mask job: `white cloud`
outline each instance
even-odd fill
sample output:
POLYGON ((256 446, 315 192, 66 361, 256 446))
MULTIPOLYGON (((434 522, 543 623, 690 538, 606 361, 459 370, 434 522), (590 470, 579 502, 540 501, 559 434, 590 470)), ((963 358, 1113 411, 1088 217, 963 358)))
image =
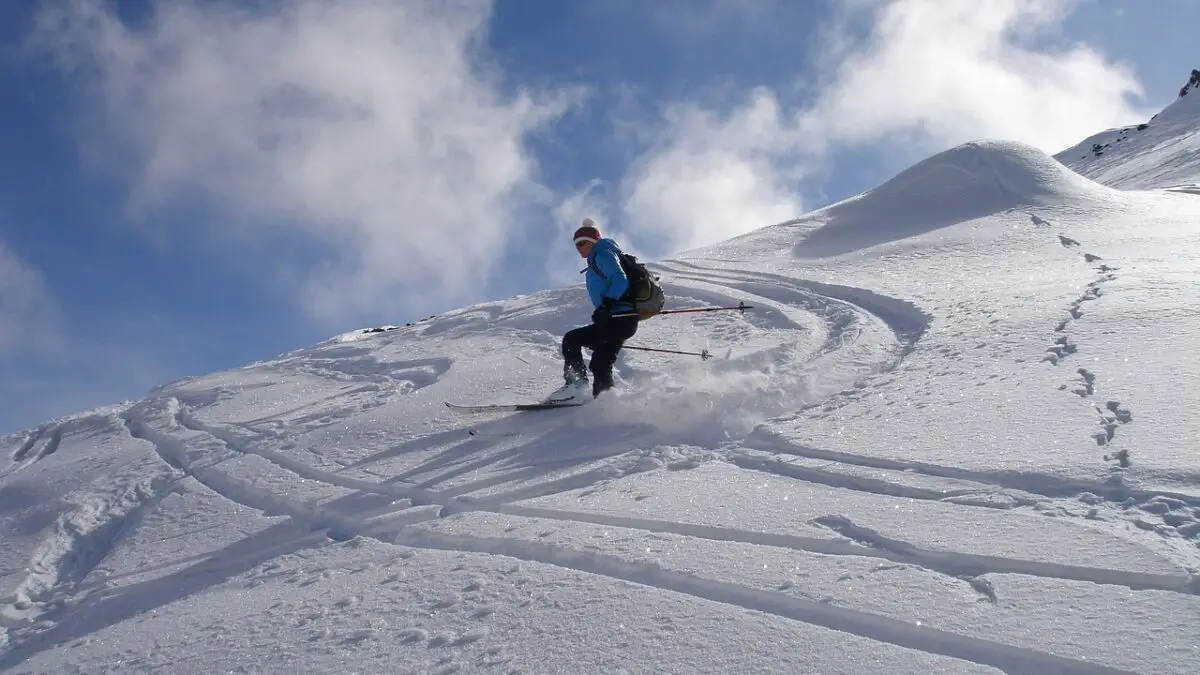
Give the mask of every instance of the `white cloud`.
MULTIPOLYGON (((125 26, 103 0, 79 0, 44 13, 40 36, 79 76, 95 112, 91 147, 114 174, 135 176, 135 203, 146 211, 189 207, 199 197, 217 237, 240 237, 277 250, 282 277, 294 281, 304 305, 317 315, 340 319, 355 312, 401 308, 422 313, 476 297, 476 289, 504 259, 501 242, 526 245, 546 232, 527 215, 552 201, 536 183, 536 163, 523 142, 579 100, 576 90, 509 91, 486 65, 483 42, 491 8, 487 0, 422 3, 305 0, 248 9, 226 2, 159 2, 153 20, 125 26)), ((814 55, 810 44, 797 43, 795 62, 816 63, 823 71, 803 74, 786 93, 759 87, 741 95, 707 89, 700 98, 664 105, 659 123, 624 135, 652 142, 630 167, 614 196, 589 188, 565 199, 556 216, 572 223, 584 215, 615 223, 631 247, 676 250, 704 245, 797 215, 804 207, 801 195, 819 192, 814 179, 840 150, 880 144, 894 162, 913 161, 950 145, 986 136, 1028 141, 1052 153, 1097 130, 1147 116, 1128 103, 1140 88, 1130 71, 1085 45, 1058 46, 1054 31, 1075 5, 1068 0, 840 0, 841 18, 822 31, 824 52, 814 55), (804 107, 787 109, 781 102, 806 89, 816 93, 804 107)), ((759 30, 775 36, 797 10, 777 0, 705 0, 684 16, 651 7, 650 19, 704 42, 729 29, 745 43, 759 30)))
POLYGON ((752 92, 745 104, 724 118, 694 104, 675 104, 666 110, 666 141, 651 150, 627 176, 622 207, 633 230, 656 233, 666 239, 668 249, 678 250, 707 244, 800 214, 802 208, 794 185, 800 170, 787 171, 788 160, 779 153, 788 153, 792 144, 773 93, 763 89, 752 92))
POLYGON ((624 208, 628 220, 666 235, 674 250, 711 243, 792 217, 801 207, 801 195, 815 189, 807 184, 837 152, 876 143, 879 155, 903 165, 963 142, 989 137, 1023 141, 1052 154, 1099 130, 1148 117, 1152 112, 1135 108, 1130 99, 1142 92, 1131 70, 1083 43, 1058 47, 1056 31, 1077 3, 1065 0, 841 0, 839 13, 822 32, 822 52, 810 56, 821 70, 803 74, 802 87, 815 85, 815 94, 804 107, 782 111, 777 93, 760 86, 732 107, 683 102, 666 107, 662 122, 667 140, 650 148, 626 177, 624 208))
POLYGON ((1147 112, 1131 106, 1130 98, 1143 93, 1130 67, 1115 63, 1085 44, 1055 47, 1055 31, 1077 4, 1071 0, 893 0, 877 7, 873 29, 868 38, 852 47, 837 67, 833 81, 801 117, 802 128, 834 145, 871 142, 896 132, 910 133, 922 150, 932 150, 986 136, 1027 142, 1053 154, 1098 130, 1146 118, 1147 112))
POLYGON ((604 236, 618 239, 625 250, 636 253, 622 237, 620 231, 609 227, 610 220, 608 214, 609 202, 602 193, 605 186, 600 180, 593 180, 574 193, 563 197, 553 211, 553 222, 562 224, 559 235, 553 239, 545 254, 545 269, 552 283, 567 285, 581 282, 579 259, 575 257, 568 239, 574 228, 580 226, 585 218, 590 218, 604 236))
POLYGON ((61 341, 59 330, 59 308, 40 271, 18 257, 4 242, 0 240, 0 358, 11 358, 26 354, 45 354, 58 350, 61 341))
POLYGON ((598 192, 602 187, 602 182, 598 180, 592 180, 581 189, 572 194, 564 197, 554 210, 554 221, 566 224, 564 238, 574 228, 579 226, 585 218, 591 219, 594 225, 607 235, 613 232, 608 229, 607 202, 598 192))
POLYGON ((121 22, 112 6, 99 0, 80 0, 45 11, 39 36, 88 89, 85 109, 95 111, 88 148, 116 175, 133 174, 134 203, 145 215, 200 202, 212 214, 212 234, 278 247, 284 273, 300 282, 302 303, 317 316, 342 319, 357 311, 403 307, 419 312, 467 298, 501 258, 494 247, 521 227, 522 194, 534 190, 533 160, 523 145, 526 134, 558 116, 570 102, 570 93, 505 92, 495 73, 487 72, 480 55, 491 3, 481 0, 434 3, 371 0, 306 0, 254 8, 223 2, 156 2, 154 18, 132 27, 121 22), (319 250, 320 266, 308 270, 301 261, 319 250), (493 236, 473 236, 484 226, 493 236))

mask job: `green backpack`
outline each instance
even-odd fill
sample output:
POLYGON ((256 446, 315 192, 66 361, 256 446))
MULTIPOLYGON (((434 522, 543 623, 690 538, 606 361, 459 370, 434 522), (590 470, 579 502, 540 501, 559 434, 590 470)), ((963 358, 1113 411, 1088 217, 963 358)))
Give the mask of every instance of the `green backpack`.
MULTIPOLYGON (((629 287, 619 300, 633 305, 635 311, 643 321, 661 312, 665 304, 665 294, 660 284, 658 275, 651 273, 635 256, 622 252, 618 249, 617 255, 623 270, 629 281, 629 287)), ((589 267, 602 278, 607 278, 599 269, 593 260, 589 260, 589 267)))

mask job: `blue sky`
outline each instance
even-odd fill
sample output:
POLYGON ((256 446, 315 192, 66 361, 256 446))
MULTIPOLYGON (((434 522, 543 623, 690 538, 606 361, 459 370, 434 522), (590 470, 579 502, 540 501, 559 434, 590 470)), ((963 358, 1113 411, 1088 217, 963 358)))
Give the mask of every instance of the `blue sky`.
POLYGON ((0 261, 0 433, 29 427, 51 416, 127 399, 173 379, 243 365, 359 327, 409 321, 466 304, 579 281, 567 234, 587 214, 627 246, 652 259, 725 239, 866 190, 914 161, 961 142, 983 137, 1013 138, 1055 153, 1104 128, 1142 120, 1168 104, 1200 58, 1193 46, 1200 4, 1186 0, 962 0, 659 0, 509 0, 430 3, 369 1, 235 2, 78 1, 0 4, 0 261))

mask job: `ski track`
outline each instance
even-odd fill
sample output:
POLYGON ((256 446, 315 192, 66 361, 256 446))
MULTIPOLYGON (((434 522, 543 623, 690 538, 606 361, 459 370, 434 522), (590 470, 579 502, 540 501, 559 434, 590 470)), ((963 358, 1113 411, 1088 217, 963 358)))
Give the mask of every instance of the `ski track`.
POLYGON ((11 461, 16 462, 21 462, 33 448, 44 432, 45 427, 39 427, 27 432, 25 439, 15 452, 10 457, 11 461))
POLYGON ((501 555, 609 577, 808 623, 904 647, 992 666, 1011 674, 1109 675, 1130 672, 1037 651, 965 636, 865 612, 819 603, 663 568, 656 565, 623 560, 612 556, 505 538, 456 536, 413 529, 396 533, 391 542, 416 547, 501 555))
MULTIPOLYGON (((153 422, 145 406, 136 406, 122 415, 132 435, 150 443, 173 471, 166 482, 173 484, 182 475, 192 476, 214 492, 242 505, 271 513, 285 513, 300 525, 298 533, 324 528, 326 537, 340 541, 358 535, 404 545, 499 554, 599 574, 846 631, 900 645, 992 665, 1008 672, 1120 672, 1100 670, 1089 664, 919 626, 864 612, 847 610, 614 558, 501 538, 449 537, 410 527, 422 522, 468 511, 489 511, 514 516, 600 524, 616 527, 836 555, 863 556, 916 565, 964 579, 986 594, 975 578, 986 573, 1009 573, 1125 586, 1135 590, 1150 589, 1195 593, 1194 583, 1186 578, 922 549, 858 526, 847 515, 829 515, 817 521, 844 536, 846 540, 793 536, 648 519, 602 515, 523 506, 513 502, 585 488, 639 469, 637 462, 625 469, 609 464, 478 499, 470 498, 468 492, 537 474, 523 469, 444 491, 386 482, 363 481, 316 468, 255 446, 255 440, 229 427, 203 423, 176 399, 168 399, 153 422), (386 496, 387 504, 357 511, 305 506, 253 488, 220 473, 220 462, 242 454, 257 455, 305 478, 368 494, 386 496), (191 457, 182 439, 154 427, 163 424, 178 431, 209 436, 224 451, 191 457)), ((110 547, 117 538, 108 535, 112 528, 126 527, 167 493, 160 485, 156 498, 138 500, 128 519, 109 517, 110 530, 96 529, 94 539, 110 547)), ((104 545, 89 563, 61 566, 46 587, 64 589, 69 581, 79 582, 103 555, 104 545)), ((17 642, 0 664, 20 662, 31 648, 17 642)), ((730 457, 735 464, 763 468, 740 454, 730 457)), ((192 446, 205 444, 190 438, 192 446)))
POLYGON ((915 347, 916 343, 929 327, 932 317, 912 303, 862 288, 823 283, 756 271, 728 269, 713 270, 685 261, 673 261, 662 266, 678 277, 692 281, 713 284, 719 283, 729 288, 757 294, 796 306, 824 319, 830 332, 817 355, 822 355, 845 347, 863 334, 863 326, 876 322, 882 323, 892 333, 899 348, 892 357, 881 359, 881 369, 886 370, 894 366, 915 347))
POLYGON ((15 463, 22 463, 32 454, 30 463, 38 461, 55 453, 61 444, 63 429, 63 424, 53 424, 38 427, 31 431, 27 432, 25 438, 21 444, 10 456, 10 460, 15 463))
MULTIPOLYGON (((924 549, 858 525, 847 514, 825 515, 813 521, 843 537, 826 539, 521 505, 516 502, 590 487, 656 466, 630 460, 624 452, 548 465, 523 465, 462 484, 435 489, 446 481, 502 464, 521 452, 522 445, 476 458, 477 451, 488 448, 479 437, 388 479, 375 483, 320 469, 266 448, 261 441, 278 439, 279 418, 308 408, 243 423, 213 424, 197 419, 189 404, 211 404, 202 398, 165 397, 143 401, 119 414, 130 435, 151 444, 167 468, 147 485, 138 485, 117 495, 117 501, 85 512, 99 525, 79 527, 83 509, 60 525, 51 548, 25 586, 27 597, 55 608, 54 597, 75 588, 122 537, 184 477, 191 477, 220 496, 263 513, 288 515, 295 525, 276 533, 264 555, 361 535, 403 546, 494 554, 606 576, 834 629, 905 647, 993 666, 1009 673, 1119 673, 1125 671, 922 626, 867 612, 836 607, 602 554, 507 538, 439 534, 413 525, 463 512, 486 511, 510 516, 585 523, 824 554, 868 557, 915 565, 964 580, 995 603, 995 592, 981 574, 1005 573, 1192 594, 1200 592, 1193 578, 924 549), (353 492, 322 506, 308 505, 249 485, 220 470, 223 461, 250 454, 301 477, 353 492), (597 466, 477 498, 473 492, 529 481, 560 468, 607 459, 597 466), (403 481, 436 472, 416 485, 403 481)), ((968 499, 979 490, 937 490, 780 462, 780 454, 885 470, 908 471, 1012 490, 1013 505, 1029 505, 1039 498, 1075 497, 1091 492, 1110 500, 1169 500, 1200 507, 1200 500, 1187 495, 1134 490, 1120 485, 1065 482, 1054 477, 1010 472, 987 473, 801 447, 756 430, 736 449, 716 453, 735 466, 813 483, 895 497, 938 500, 968 499)), ((859 345, 875 356, 874 373, 893 369, 913 348, 929 325, 930 317, 912 304, 864 290, 737 270, 705 271, 703 280, 808 311, 826 322, 827 334, 812 360, 855 345, 874 325, 882 325, 893 337, 893 344, 859 345)), ((106 622, 98 619, 77 619, 67 627, 27 638, 12 630, 0 644, 0 668, 16 665, 43 649, 72 640, 106 622)), ((48 456, 58 448, 62 433, 59 427, 34 429, 11 456, 14 461, 48 456)), ((373 371, 327 359, 318 364, 296 366, 306 373, 356 380, 373 371)), ((332 412, 325 408, 298 421, 305 430, 363 410, 360 403, 332 412)), ((1071 308, 1058 333, 1080 317, 1082 304, 1100 296, 1099 284, 1111 277, 1112 268, 1100 266, 1102 276, 1071 308)), ((438 377, 441 361, 405 363, 421 374, 409 385, 420 388, 438 377)), ((392 377, 384 376, 336 396, 377 395, 392 377)), ((1076 350, 1065 337, 1051 349, 1056 365, 1076 350)), ((1130 414, 1113 401, 1106 408, 1121 424, 1130 420, 1130 414)), ((343 468, 353 468, 395 454, 387 451, 343 468)), ((221 564, 237 567, 262 556, 248 555, 221 564)), ((694 264, 675 262, 676 273, 693 280, 682 268, 703 269, 694 264)), ((1079 369, 1087 387, 1094 383, 1094 375, 1079 369)), ((967 501, 966 506, 1012 507, 967 501)))
MULTIPOLYGON (((517 506, 513 503, 590 487, 603 481, 614 480, 637 469, 623 468, 610 464, 482 498, 472 498, 468 493, 536 475, 535 466, 444 490, 429 489, 439 481, 428 481, 417 486, 358 480, 314 468, 271 452, 250 448, 249 442, 217 427, 200 423, 184 408, 174 414, 184 428, 211 434, 240 453, 258 455, 305 478, 365 493, 410 500, 407 504, 375 511, 372 518, 417 506, 436 506, 438 510, 425 512, 416 522, 471 511, 491 511, 511 515, 573 520, 659 532, 669 532, 725 541, 777 546, 835 555, 864 555, 920 565, 955 577, 1001 572, 1124 586, 1137 590, 1154 589, 1196 594, 1196 582, 1184 576, 1158 575, 948 552, 922 550, 874 532, 851 540, 875 542, 869 547, 816 538, 795 537, 633 518, 623 518, 517 506)), ((364 532, 362 514, 319 513, 278 504, 272 495, 251 495, 245 490, 229 490, 229 483, 207 479, 206 486, 248 507, 273 509, 318 526, 336 530, 336 540, 364 532)), ((879 489, 884 484, 902 492, 893 496, 939 498, 954 495, 846 476, 818 476, 796 467, 735 452, 727 458, 736 465, 843 488, 890 494, 892 489, 879 489)), ((803 453, 789 447, 793 454, 887 469, 918 471, 936 476, 962 479, 1028 491, 1034 478, 1027 474, 988 475, 924 464, 897 462, 814 450, 803 453)), ((1062 483, 1033 492, 1046 496, 1077 495, 1081 490, 1079 485, 1062 483)), ((493 457, 483 459, 475 469, 503 458, 493 457)), ((855 533, 868 532, 862 528, 852 528, 855 533)), ((515 450, 500 452, 505 458, 515 450)), ((1049 487, 1053 477, 1043 477, 1049 487)))
POLYGON ((27 625, 50 613, 66 608, 67 598, 80 588, 85 579, 140 522, 142 518, 172 492, 180 476, 175 470, 149 471, 140 466, 131 471, 116 477, 101 489, 71 498, 75 505, 56 519, 49 535, 36 550, 26 568, 26 575, 11 594, 0 602, 0 625, 10 630, 27 625))
POLYGON ((0 605, 0 624, 11 628, 37 619, 48 612, 64 608, 65 602, 62 596, 76 590, 87 576, 140 521, 142 517, 170 493, 175 481, 173 476, 160 474, 131 484, 116 493, 90 496, 74 509, 56 520, 51 535, 36 551, 27 568, 27 575, 11 596, 0 605))
POLYGON ((1135 590, 1162 590, 1188 594, 1200 594, 1197 581, 1181 575, 1155 574, 962 553, 926 550, 855 525, 846 516, 824 516, 817 522, 844 536, 850 541, 780 534, 658 520, 505 504, 488 510, 507 515, 596 524, 651 532, 668 533, 725 542, 777 547, 822 554, 880 558, 895 562, 912 564, 955 577, 974 576, 991 573, 1007 573, 1063 580, 1085 581, 1100 584, 1123 586, 1135 590))
MULTIPOLYGON (((1113 502, 1130 503, 1142 503, 1167 499, 1185 506, 1200 507, 1200 498, 1189 494, 1165 491, 1137 489, 1118 482, 1095 482, 1068 480, 1054 475, 1014 471, 985 472, 917 461, 892 459, 827 450, 800 445, 770 432, 757 431, 749 438, 743 449, 830 461, 877 469, 914 472, 936 477, 965 480, 1042 496, 1048 498, 1087 499, 1089 495, 1113 502)), ((768 466, 760 463, 756 468, 768 466)))
MULTIPOLYGON (((179 475, 172 470, 146 471, 146 467, 135 462, 131 468, 124 468, 114 475, 100 478, 86 490, 64 496, 63 502, 72 506, 59 515, 25 567, 25 575, 9 595, 0 600, 0 645, 11 643, 11 632, 39 620, 42 616, 65 608, 68 598, 79 590, 84 580, 138 524, 142 518, 173 490, 179 475)), ((61 446, 64 430, 84 431, 99 424, 114 430, 122 428, 118 414, 88 413, 38 428, 28 433, 11 458, 16 462, 25 462, 7 474, 53 455, 61 446)))
POLYGON ((802 445, 769 431, 757 430, 727 459, 738 466, 821 484, 891 496, 947 501, 965 505, 996 508, 1038 507, 1042 501, 1061 499, 1094 506, 1108 502, 1122 510, 1125 517, 1138 528, 1154 532, 1164 537, 1179 537, 1192 540, 1200 538, 1200 497, 1185 493, 1134 488, 1117 478, 1103 481, 1081 481, 1048 474, 1014 471, 978 471, 911 460, 903 460, 833 451, 802 445), (928 476, 970 482, 1003 490, 1001 501, 984 499, 985 491, 958 493, 929 490, 790 464, 770 455, 784 455, 880 470, 922 474, 928 476), (1148 514, 1156 514, 1158 523, 1145 520, 1148 514))
MULTIPOLYGON (((798 465, 781 460, 775 452, 764 456, 752 454, 752 449, 743 449, 731 453, 725 458, 731 463, 741 468, 800 480, 811 483, 892 497, 950 502, 965 505, 1005 510, 1020 506, 1033 506, 1043 500, 1023 491, 1010 490, 1003 493, 1004 500, 973 499, 988 485, 982 484, 977 488, 942 489, 911 486, 893 482, 883 479, 860 476, 798 465)), ((804 456, 797 453, 782 453, 797 456, 804 456)), ((879 469, 884 467, 869 467, 879 469)))

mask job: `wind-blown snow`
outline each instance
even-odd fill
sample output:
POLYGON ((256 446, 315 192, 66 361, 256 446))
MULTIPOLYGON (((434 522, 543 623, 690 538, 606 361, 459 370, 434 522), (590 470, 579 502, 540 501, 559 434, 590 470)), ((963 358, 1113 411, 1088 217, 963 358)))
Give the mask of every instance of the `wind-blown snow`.
POLYGON ((1199 673, 1200 466, 1195 457, 1200 289, 1194 281, 1200 249, 1200 198, 1181 190, 1123 192, 1082 178, 1032 147, 984 140, 936 155, 852 200, 657 265, 675 309, 746 303, 752 310, 665 315, 644 322, 630 345, 712 353, 715 359, 630 350, 620 356, 618 390, 587 407, 522 414, 455 415, 442 403, 536 401, 557 385, 562 331, 588 319, 584 292, 577 286, 472 306, 407 325, 349 332, 281 357, 160 387, 142 400, 57 420, 1 440, 0 501, 0 670, 16 672, 452 672, 1199 673))

